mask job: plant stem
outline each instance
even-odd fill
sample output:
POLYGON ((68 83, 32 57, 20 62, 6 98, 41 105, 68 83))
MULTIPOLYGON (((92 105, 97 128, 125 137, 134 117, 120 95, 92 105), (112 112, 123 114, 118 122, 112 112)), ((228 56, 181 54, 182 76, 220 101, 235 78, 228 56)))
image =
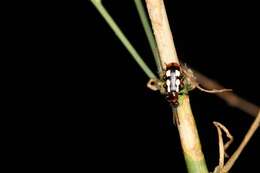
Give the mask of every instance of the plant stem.
MULTIPOLYGON (((178 100, 181 100, 179 106, 177 107, 177 111, 179 123, 177 123, 179 133, 182 147, 187 167, 189 173, 208 173, 207 167, 205 161, 204 156, 201 149, 201 146, 194 118, 191 109, 188 95, 184 95, 178 100)), ((167 64, 175 62, 175 63, 179 63, 173 40, 168 21, 164 4, 163 0, 146 0, 146 4, 148 9, 149 16, 151 20, 152 25, 156 40, 159 50, 161 61, 164 67, 164 70, 167 64)))
POLYGON ((176 51, 175 46, 173 41, 173 37, 171 32, 167 16, 163 1, 161 0, 153 0, 155 1, 150 0, 146 0, 147 7, 149 15, 152 25, 155 36, 155 37, 159 51, 159 53, 161 60, 163 68, 164 69, 166 68, 166 64, 170 64, 170 63, 174 62, 179 64, 179 62, 176 51))
POLYGON ((230 158, 225 165, 223 169, 223 173, 224 171, 225 173, 229 171, 234 164, 237 159, 249 141, 259 126, 260 122, 260 110, 257 115, 257 116, 254 121, 250 127, 243 140, 236 151, 233 154, 230 158))
POLYGON ((129 52, 141 68, 150 79, 156 79, 157 77, 155 75, 146 64, 135 49, 125 36, 113 19, 104 7, 101 2, 101 0, 90 0, 108 24, 114 32, 119 39, 129 52))
POLYGON ((142 3, 142 1, 138 0, 134 0, 138 13, 142 23, 142 25, 146 34, 146 36, 148 40, 150 47, 153 53, 154 58, 156 63, 157 69, 159 74, 161 74, 162 70, 161 60, 160 59, 158 50, 154 36, 152 32, 151 26, 150 26, 148 18, 142 3))
MULTIPOLYGON (((229 104, 230 106, 235 107, 249 114, 254 117, 256 116, 260 108, 259 107, 259 106, 252 103, 240 97, 234 93, 232 92, 224 92, 222 93, 216 93, 217 96, 221 98, 229 104)), ((225 87, 221 85, 215 81, 209 78, 204 75, 193 69, 192 70, 199 84, 201 84, 204 88, 209 89, 221 89, 225 87)))
POLYGON ((182 103, 177 108, 179 122, 178 127, 181 143, 183 149, 184 157, 186 162, 187 168, 189 173, 208 173, 207 167, 205 161, 204 156, 202 152, 201 146, 198 133, 195 122, 190 105, 189 98, 188 94, 183 97, 182 103))

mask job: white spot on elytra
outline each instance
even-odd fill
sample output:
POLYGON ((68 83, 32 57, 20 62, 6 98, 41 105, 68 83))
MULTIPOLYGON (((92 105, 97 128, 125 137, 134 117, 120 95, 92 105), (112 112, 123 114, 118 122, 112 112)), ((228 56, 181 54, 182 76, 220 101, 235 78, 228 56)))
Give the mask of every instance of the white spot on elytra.
POLYGON ((175 70, 175 72, 176 76, 180 76, 180 71, 179 70, 175 70))
POLYGON ((175 85, 176 83, 176 92, 179 92, 179 89, 180 81, 181 80, 177 79, 175 85))
POLYGON ((171 81, 170 80, 166 80, 167 89, 167 93, 168 92, 172 91, 170 89, 170 85, 171 81))
POLYGON ((176 81, 176 85, 180 85, 180 80, 178 78, 176 81))
POLYGON ((169 70, 166 71, 166 76, 169 77, 170 77, 171 73, 171 71, 169 70))

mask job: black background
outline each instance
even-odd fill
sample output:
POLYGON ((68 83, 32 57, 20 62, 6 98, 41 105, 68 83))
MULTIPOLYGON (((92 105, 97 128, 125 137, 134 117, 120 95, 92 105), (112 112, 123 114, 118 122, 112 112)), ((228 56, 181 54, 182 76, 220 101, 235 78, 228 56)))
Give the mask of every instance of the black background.
MULTIPOLYGON (((148 79, 91 3, 87 0, 64 2, 51 10, 55 13, 49 21, 43 21, 41 39, 48 42, 40 48, 45 57, 43 62, 47 64, 46 73, 50 72, 51 80, 47 79, 47 83, 43 82, 48 99, 47 107, 55 108, 55 127, 58 123, 58 136, 65 133, 72 135, 73 147, 78 145, 88 150, 84 151, 75 149, 76 153, 84 153, 82 157, 91 155, 91 160, 96 163, 95 169, 103 168, 125 172, 125 170, 145 171, 157 169, 161 172, 186 172, 177 130, 172 123, 170 108, 162 96, 146 87, 148 79)), ((227 88, 232 88, 236 94, 259 106, 258 47, 259 33, 257 2, 243 1, 216 1, 212 2, 204 1, 167 1, 165 3, 179 58, 186 63, 209 77, 218 81, 227 88)), ((203 149, 208 166, 211 172, 218 161, 217 131, 211 122, 218 121, 224 124, 233 135, 235 140, 228 151, 229 155, 236 149, 253 120, 251 116, 235 108, 229 107, 224 101, 213 95, 194 90, 190 93, 191 105, 197 124, 203 149)), ((151 68, 156 72, 156 69, 150 49, 133 2, 129 1, 120 1, 104 0, 104 5, 137 50, 151 68)), ((259 132, 258 130, 230 172, 244 172, 249 169, 253 172, 257 171, 258 165, 254 163, 259 155, 259 132)))

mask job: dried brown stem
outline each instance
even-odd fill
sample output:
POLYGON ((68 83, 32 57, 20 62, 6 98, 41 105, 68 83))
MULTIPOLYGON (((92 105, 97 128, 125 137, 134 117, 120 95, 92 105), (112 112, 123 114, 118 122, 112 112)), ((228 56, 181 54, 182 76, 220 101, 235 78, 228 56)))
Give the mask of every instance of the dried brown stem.
POLYGON ((233 154, 230 158, 225 165, 223 169, 223 173, 224 171, 225 173, 229 171, 234 164, 237 159, 249 141, 259 126, 260 122, 260 111, 259 111, 257 116, 252 124, 249 129, 243 140, 238 148, 233 154))
POLYGON ((200 90, 207 93, 220 93, 232 91, 232 89, 210 89, 212 90, 205 89, 198 85, 196 87, 200 90))
POLYGON ((213 123, 216 127, 218 132, 219 148, 219 163, 217 167, 217 168, 219 171, 219 173, 222 168, 223 168, 224 164, 224 154, 225 156, 224 144, 222 136, 221 127, 219 124, 220 123, 214 122, 213 123))
MULTIPOLYGON (((226 101, 230 106, 235 107, 255 117, 260 109, 259 106, 255 105, 240 97, 232 92, 224 92, 220 93, 216 93, 216 95, 226 101)), ((194 70, 193 71, 195 76, 197 80, 197 82, 205 88, 210 90, 213 89, 223 89, 224 87, 215 81, 198 72, 194 70)))
POLYGON ((213 123, 216 127, 218 132, 219 146, 219 163, 217 167, 215 169, 214 173, 223 173, 224 161, 224 160, 226 153, 227 148, 228 148, 233 141, 233 137, 230 133, 229 131, 225 126, 218 122, 213 122, 213 123), (222 136, 222 131, 224 131, 229 140, 229 141, 224 144, 222 136))

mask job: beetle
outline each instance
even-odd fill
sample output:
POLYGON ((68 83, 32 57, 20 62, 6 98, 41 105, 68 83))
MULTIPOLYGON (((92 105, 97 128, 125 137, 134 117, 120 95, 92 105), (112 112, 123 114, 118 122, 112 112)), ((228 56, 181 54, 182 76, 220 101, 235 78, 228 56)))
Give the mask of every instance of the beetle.
POLYGON ((178 98, 179 93, 183 88, 183 76, 180 65, 176 63, 169 63, 171 64, 166 64, 166 70, 164 71, 163 78, 164 84, 163 86, 165 90, 166 98, 175 108, 179 105, 178 98))

